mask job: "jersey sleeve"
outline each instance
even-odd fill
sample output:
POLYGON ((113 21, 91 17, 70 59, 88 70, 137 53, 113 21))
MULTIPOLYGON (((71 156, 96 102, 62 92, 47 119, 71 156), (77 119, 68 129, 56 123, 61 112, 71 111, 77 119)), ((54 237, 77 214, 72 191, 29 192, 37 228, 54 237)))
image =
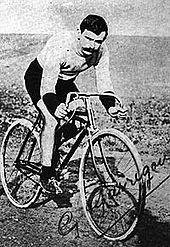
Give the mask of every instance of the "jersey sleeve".
POLYGON ((95 67, 96 74, 97 86, 98 92, 101 93, 108 91, 113 91, 113 86, 110 75, 109 66, 109 53, 108 49, 106 45, 104 45, 103 48, 102 54, 100 59, 98 63, 95 67))
POLYGON ((53 37, 47 42, 47 43, 43 50, 42 51, 39 55, 40 64, 42 64, 43 70, 42 80, 41 84, 41 88, 40 93, 41 93, 41 97, 47 93, 55 93, 55 85, 57 81, 59 72, 60 72, 60 68, 62 57, 64 53, 64 50, 62 44, 61 46, 61 41, 55 39, 57 38, 53 37))

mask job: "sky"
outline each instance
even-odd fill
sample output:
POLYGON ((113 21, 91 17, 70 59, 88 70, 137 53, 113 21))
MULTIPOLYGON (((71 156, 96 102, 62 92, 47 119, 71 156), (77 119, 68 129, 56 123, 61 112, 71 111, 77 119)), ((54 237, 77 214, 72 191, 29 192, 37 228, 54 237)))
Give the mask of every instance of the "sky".
POLYGON ((170 36, 170 0, 0 0, 0 33, 52 33, 64 28, 73 29, 78 26, 81 20, 89 13, 99 14, 103 16, 106 20, 108 22, 110 34, 119 35, 165 36, 170 36))

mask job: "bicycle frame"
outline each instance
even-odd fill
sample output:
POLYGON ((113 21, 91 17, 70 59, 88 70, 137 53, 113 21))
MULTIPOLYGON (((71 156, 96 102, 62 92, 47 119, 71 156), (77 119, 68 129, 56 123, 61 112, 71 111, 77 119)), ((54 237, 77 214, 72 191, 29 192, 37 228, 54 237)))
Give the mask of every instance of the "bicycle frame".
MULTIPOLYGON (((81 157, 76 155, 76 159, 81 160, 79 166, 79 186, 82 203, 85 214, 90 225, 99 237, 103 237, 110 240, 122 240, 129 236, 134 229, 138 221, 140 214, 144 207, 145 191, 143 180, 136 181, 134 185, 127 182, 135 178, 140 178, 140 170, 142 170, 142 164, 136 148, 126 135, 115 129, 98 129, 95 124, 95 119, 91 97, 102 96, 107 94, 94 94, 70 93, 67 98, 66 102, 66 106, 70 107, 70 111, 65 122, 61 121, 54 133, 54 140, 55 140, 53 152, 57 156, 52 156, 52 168, 55 168, 53 181, 56 185, 56 194, 68 191, 64 186, 67 179, 64 175, 63 170, 74 157, 72 157, 76 150, 81 151, 81 157), (84 101, 85 111, 79 111, 75 107, 79 104, 73 101, 80 98, 84 101), (68 152, 62 155, 63 149, 61 149, 69 143, 70 148, 68 152)), ((9 200, 16 206, 20 208, 27 208, 32 205, 36 201, 40 194, 45 192, 40 181, 42 166, 41 158, 42 152, 40 144, 41 135, 44 127, 41 114, 39 113, 34 124, 25 119, 16 120, 9 128, 5 136, 2 147, 2 170, 1 172, 2 184, 9 200)), ((118 99, 115 95, 108 95, 118 99)))
MULTIPOLYGON (((92 135, 97 129, 95 125, 94 116, 92 106, 90 100, 90 95, 88 96, 85 94, 79 94, 77 93, 75 94, 79 96, 84 97, 84 101, 86 110, 86 112, 84 113, 77 111, 74 112, 72 117, 71 118, 71 119, 76 120, 80 122, 80 124, 83 124, 84 126, 80 128, 77 134, 78 136, 70 150, 65 157, 60 166, 58 170, 58 173, 60 173, 68 163, 71 158, 77 149, 84 138, 86 135, 88 138, 91 152, 93 152, 92 149, 92 135), (86 120, 80 116, 86 116, 87 118, 87 120, 86 120)), ((71 95, 76 93, 70 93, 69 92, 66 102, 66 106, 68 103, 70 97, 71 99, 71 95)), ((64 128, 64 125, 57 130, 58 131, 62 131, 62 128, 64 128)), ((70 119, 65 123, 66 125, 70 120, 70 119)))
MULTIPOLYGON (((67 155, 66 155, 59 168, 58 171, 59 175, 64 168, 66 166, 73 155, 84 138, 86 135, 88 138, 89 146, 92 160, 95 171, 98 177, 102 183, 106 183, 101 175, 97 170, 95 163, 92 141, 92 135, 98 131, 97 126, 96 128, 94 117, 94 113, 90 99, 92 97, 98 97, 104 95, 112 96, 113 98, 113 94, 100 94, 96 93, 90 94, 85 93, 70 92, 67 96, 66 102, 66 106, 68 106, 71 98, 71 96, 75 96, 75 99, 79 99, 79 98, 83 99, 85 105, 86 113, 78 112, 80 111, 75 111, 75 116, 73 112, 71 119, 78 120, 79 122, 84 124, 84 127, 80 128, 79 132, 76 134, 79 135, 77 139, 74 143, 67 155), (87 120, 85 120, 80 116, 83 115, 87 117, 87 120)), ((108 173, 111 177, 113 181, 114 179, 107 165, 106 159, 105 161, 105 165, 108 171, 108 173)), ((114 94, 114 98, 121 104, 121 103, 120 99, 116 96, 114 94)), ((58 130, 58 131, 62 130, 63 126, 61 126, 58 130)), ((104 157, 103 153, 101 148, 101 152, 103 156, 104 157)), ((68 123, 70 120, 69 118, 68 123)))
MULTIPOLYGON (((60 174, 71 158, 86 135, 88 138, 89 146, 92 159, 93 165, 99 178, 101 181, 103 180, 101 176, 97 170, 96 169, 94 155, 92 141, 92 135, 98 130, 96 127, 94 117, 94 113, 90 99, 92 97, 98 97, 104 95, 102 94, 94 93, 93 94, 70 92, 67 96, 66 102, 66 106, 68 106, 71 98, 73 95, 75 100, 79 98, 83 99, 86 111, 85 112, 77 111, 75 110, 70 118, 62 125, 56 130, 56 134, 63 129, 66 124, 72 120, 77 120, 82 125, 79 130, 76 136, 78 136, 73 145, 58 168, 58 174, 60 174), (82 116, 88 117, 85 119, 82 116)), ((42 115, 43 114, 39 113, 37 118, 33 125, 32 130, 28 132, 24 140, 22 145, 15 162, 16 163, 16 167, 21 170, 23 167, 23 169, 32 170, 32 172, 36 172, 36 164, 30 163, 29 161, 33 152, 35 144, 33 141, 28 158, 27 163, 29 163, 29 168, 25 166, 24 165, 20 159, 21 156, 28 139, 31 134, 41 122, 42 120, 42 115)), ((120 104, 120 100, 117 96, 107 93, 109 94, 104 94, 110 96, 115 97, 115 98, 120 104)), ((60 142, 60 147, 63 143, 65 142, 61 143, 60 142)), ((105 162, 106 164, 105 165, 107 166, 107 162, 105 162)), ((102 154, 102 149, 101 152, 102 154)))

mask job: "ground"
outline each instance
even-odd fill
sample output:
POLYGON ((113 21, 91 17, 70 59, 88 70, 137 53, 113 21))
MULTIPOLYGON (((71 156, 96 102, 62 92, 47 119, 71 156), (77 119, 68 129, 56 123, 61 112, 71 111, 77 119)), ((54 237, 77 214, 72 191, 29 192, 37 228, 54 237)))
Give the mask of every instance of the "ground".
MULTIPOLYGON (((170 86, 169 82, 170 76, 169 70, 170 64, 170 55, 168 51, 170 47, 170 39, 158 37, 136 37, 118 36, 109 38, 108 44, 111 54, 111 75, 113 79, 115 88, 129 109, 129 117, 128 121, 115 126, 114 121, 108 117, 101 105, 96 105, 97 114, 96 117, 99 127, 115 127, 122 130, 135 144, 142 159, 143 166, 147 165, 149 166, 154 162, 158 163, 159 159, 163 160, 163 155, 167 155, 163 166, 158 166, 156 171, 151 173, 153 177, 150 190, 147 187, 147 194, 145 210, 133 236, 124 242, 116 242, 116 243, 98 238, 93 232, 87 222, 83 213, 79 192, 74 193, 70 200, 72 205, 71 207, 60 207, 58 200, 50 200, 36 205, 36 207, 25 210, 15 208, 8 200, 0 184, 0 209, 1 211, 0 222, 1 229, 0 234, 0 246, 26 246, 43 247, 47 246, 51 247, 81 246, 85 247, 100 246, 151 247, 170 247, 170 179, 163 183, 160 187, 156 188, 170 173, 170 151, 169 147, 170 129, 170 86), (58 228, 60 218, 66 213, 71 212, 73 218, 69 226, 72 230, 66 235, 58 228)), ((43 46, 48 37, 44 35, 0 35, 0 42, 1 46, 0 63, 0 139, 1 143, 8 126, 18 117, 25 117, 32 120, 36 117, 36 112, 25 92, 23 84, 23 75, 29 63, 37 54, 43 46)), ((95 86, 93 69, 87 73, 85 72, 77 82, 81 91, 95 91, 95 86)), ((76 176, 69 180, 73 183, 70 185, 77 188, 77 181, 76 176)), ((78 163, 76 160, 69 169, 78 170, 78 163)))

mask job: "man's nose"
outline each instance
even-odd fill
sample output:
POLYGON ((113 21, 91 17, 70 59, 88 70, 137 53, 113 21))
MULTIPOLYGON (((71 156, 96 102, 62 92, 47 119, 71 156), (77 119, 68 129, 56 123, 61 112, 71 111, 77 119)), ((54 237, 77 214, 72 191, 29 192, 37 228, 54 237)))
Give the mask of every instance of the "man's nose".
POLYGON ((95 41, 92 40, 90 43, 90 47, 94 49, 95 47, 95 41))

